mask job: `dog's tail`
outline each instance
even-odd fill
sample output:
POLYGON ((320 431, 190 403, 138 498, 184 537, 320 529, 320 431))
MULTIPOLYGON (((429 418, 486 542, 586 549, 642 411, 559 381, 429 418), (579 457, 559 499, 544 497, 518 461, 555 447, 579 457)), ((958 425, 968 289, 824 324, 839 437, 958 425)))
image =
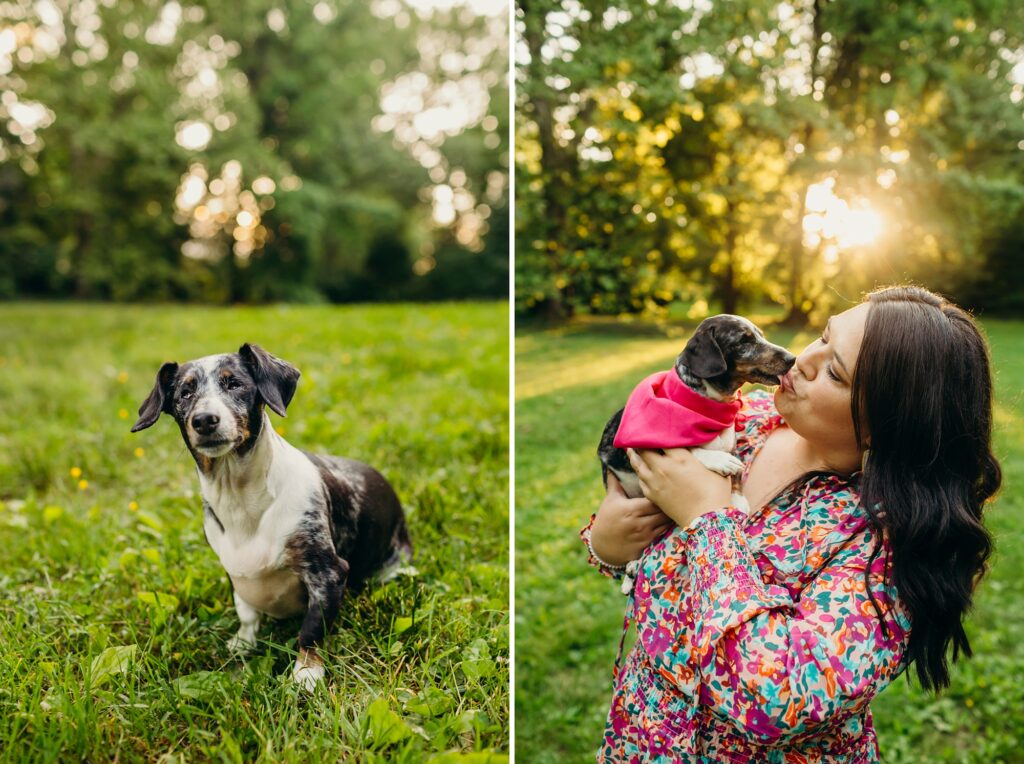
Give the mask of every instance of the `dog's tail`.
POLYGON ((402 561, 406 563, 412 562, 414 555, 414 550, 404 516, 396 530, 397 551, 402 561))

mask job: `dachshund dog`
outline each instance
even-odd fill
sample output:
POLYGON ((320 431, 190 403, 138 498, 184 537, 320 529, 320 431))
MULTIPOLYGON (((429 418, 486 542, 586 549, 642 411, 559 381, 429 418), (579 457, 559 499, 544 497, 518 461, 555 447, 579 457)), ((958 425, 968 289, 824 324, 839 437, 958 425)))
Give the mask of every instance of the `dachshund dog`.
POLYGON ((776 385, 795 362, 795 356, 784 348, 768 342, 760 329, 747 319, 734 315, 722 314, 703 320, 676 360, 673 370, 650 376, 635 390, 626 407, 615 413, 605 426, 597 452, 602 465, 602 477, 606 485, 609 471, 617 477, 627 495, 634 499, 642 496, 638 479, 627 457, 625 447, 666 448, 688 446, 706 467, 723 475, 734 475, 742 472, 742 463, 732 454, 736 441, 733 421, 741 405, 737 393, 744 382, 776 385))
POLYGON ((132 433, 152 426, 163 412, 173 417, 196 463, 203 502, 205 536, 230 577, 241 626, 227 647, 240 652, 253 648, 262 615, 282 618, 305 613, 298 639, 299 655, 292 674, 296 683, 312 692, 325 674, 317 649, 338 615, 344 589, 411 558, 412 548, 401 504, 390 484, 373 468, 356 460, 313 454, 295 448, 275 432, 264 406, 284 417, 301 373, 293 366, 253 344, 243 344, 238 352, 205 357, 182 364, 164 363, 159 370, 154 387, 142 404, 132 433))

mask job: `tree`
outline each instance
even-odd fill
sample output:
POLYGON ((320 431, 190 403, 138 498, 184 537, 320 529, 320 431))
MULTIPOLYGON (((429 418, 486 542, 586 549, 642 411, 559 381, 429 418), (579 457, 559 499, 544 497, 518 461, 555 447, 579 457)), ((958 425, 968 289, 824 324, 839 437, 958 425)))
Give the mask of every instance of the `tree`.
MULTIPOLYGON (((0 23, 0 140, 0 222, 6 235, 0 238, 0 294, 62 294, 105 299, 308 300, 395 297, 417 277, 413 259, 445 239, 462 218, 441 224, 430 216, 431 190, 448 177, 435 178, 410 141, 401 139, 381 119, 382 96, 399 81, 427 77, 438 88, 459 78, 440 71, 423 40, 440 33, 462 45, 471 34, 496 39, 495 16, 483 20, 457 5, 448 16, 417 12, 399 2, 368 4, 349 0, 221 2, 132 4, 80 0, 29 2, 6 3, 7 23, 0 23), (371 252, 388 235, 410 252, 403 271, 385 284, 371 252)), ((433 150, 467 158, 465 168, 452 165, 483 198, 489 172, 503 173, 498 118, 485 111, 436 135, 433 150)), ((481 78, 475 84, 495 92, 492 105, 502 114, 501 77, 481 78)), ((454 248, 481 247, 487 223, 472 236, 455 236, 454 248)), ((482 65, 494 70, 504 45, 501 35, 482 65)))
POLYGON ((973 281, 992 238, 987 228, 1011 226, 1021 204, 1022 85, 1009 75, 1024 57, 1024 10, 1008 2, 832 3, 816 0, 795 4, 759 2, 673 4, 654 7, 642 1, 601 5, 532 0, 519 5, 518 30, 524 52, 518 71, 517 177, 519 184, 517 307, 521 312, 612 312, 655 310, 676 299, 733 311, 759 298, 782 305, 788 321, 800 325, 876 284, 916 278, 953 294, 973 281))

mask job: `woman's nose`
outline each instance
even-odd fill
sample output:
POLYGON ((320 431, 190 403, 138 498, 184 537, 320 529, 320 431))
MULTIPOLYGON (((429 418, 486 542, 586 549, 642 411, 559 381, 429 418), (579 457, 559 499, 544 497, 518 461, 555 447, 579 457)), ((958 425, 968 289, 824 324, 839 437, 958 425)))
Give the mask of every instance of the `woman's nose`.
POLYGON ((797 358, 794 365, 805 379, 812 380, 815 378, 819 364, 818 363, 818 343, 816 342, 804 350, 797 358))

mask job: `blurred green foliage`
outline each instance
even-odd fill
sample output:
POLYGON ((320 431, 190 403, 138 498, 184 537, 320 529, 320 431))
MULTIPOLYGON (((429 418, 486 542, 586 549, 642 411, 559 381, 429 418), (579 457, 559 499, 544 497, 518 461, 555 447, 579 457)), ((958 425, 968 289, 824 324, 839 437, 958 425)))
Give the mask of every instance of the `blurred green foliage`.
POLYGON ((290 301, 424 299, 508 294, 507 26, 504 15, 475 15, 460 2, 431 10, 423 2, 332 0, 265 0, 117 3, 108 0, 6 1, 0 10, 0 298, 54 296, 112 300, 290 301), (434 197, 441 186, 462 202, 449 217, 437 217, 434 197), (392 113, 381 108, 390 93, 392 113))
POLYGON ((516 303, 519 314, 664 312, 672 302, 691 306, 691 319, 716 308, 732 312, 766 301, 782 306, 784 317, 796 326, 873 286, 914 279, 974 307, 1018 311, 1024 308, 1024 268, 1020 263, 1020 231, 1024 225, 1024 5, 1010 0, 938 0, 845 2, 752 0, 657 4, 639 0, 582 4, 568 0, 519 0, 516 156, 517 216, 516 303), (847 218, 836 237, 815 237, 804 231, 810 186, 831 182, 834 197, 872 210, 880 220, 878 236, 869 236, 860 222, 847 218))

